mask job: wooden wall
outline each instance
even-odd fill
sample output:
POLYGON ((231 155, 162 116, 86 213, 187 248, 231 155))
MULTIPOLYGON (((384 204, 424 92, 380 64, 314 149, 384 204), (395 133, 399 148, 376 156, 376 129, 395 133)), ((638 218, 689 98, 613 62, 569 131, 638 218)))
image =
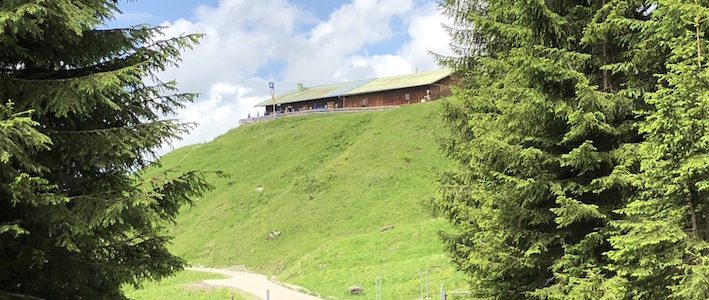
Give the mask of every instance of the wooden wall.
POLYGON ((398 106, 436 100, 442 97, 451 96, 450 85, 453 81, 449 78, 445 78, 437 83, 430 85, 378 92, 345 97, 345 103, 347 108, 356 107, 398 106))
MULTIPOLYGON (((384 91, 358 95, 346 96, 342 99, 337 97, 333 98, 314 100, 287 104, 282 104, 276 107, 279 112, 310 110, 311 109, 322 109, 343 108, 343 103, 346 108, 366 107, 389 106, 399 106, 436 100, 442 97, 450 96, 451 92, 450 87, 454 82, 453 78, 447 77, 431 85, 384 91)), ((273 106, 266 106, 266 114, 270 114, 273 110, 273 106)))

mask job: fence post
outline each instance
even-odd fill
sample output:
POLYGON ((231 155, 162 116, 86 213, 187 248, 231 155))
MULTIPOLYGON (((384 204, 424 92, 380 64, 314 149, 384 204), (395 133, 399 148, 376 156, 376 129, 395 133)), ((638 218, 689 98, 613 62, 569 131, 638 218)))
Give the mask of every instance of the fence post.
POLYGON ((420 287, 420 298, 418 299, 424 299, 423 292, 423 275, 421 271, 419 273, 420 277, 419 275, 420 287))
POLYGON ((379 279, 380 285, 379 293, 380 291, 380 300, 383 300, 383 287, 382 278, 380 275, 379 279))
POLYGON ((268 288, 266 291, 266 300, 270 300, 270 291, 268 288))
POLYGON ((428 270, 427 268, 426 273, 426 299, 430 299, 429 287, 428 270))
POLYGON ((375 279, 375 300, 383 300, 382 277, 381 279, 381 276, 376 276, 375 279))
POLYGON ((440 300, 446 300, 446 294, 443 283, 441 283, 440 292, 440 300))

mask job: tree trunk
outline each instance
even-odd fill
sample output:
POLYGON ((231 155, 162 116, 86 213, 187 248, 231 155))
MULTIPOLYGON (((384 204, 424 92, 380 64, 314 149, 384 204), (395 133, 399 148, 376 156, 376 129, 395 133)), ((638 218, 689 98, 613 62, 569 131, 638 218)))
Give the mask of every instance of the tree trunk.
POLYGON ((696 238, 697 237, 699 237, 698 232, 698 224, 696 208, 695 199, 695 191, 691 187, 689 188, 690 194, 689 192, 688 200, 689 208, 691 216, 691 228, 692 236, 696 238))
MULTIPOLYGON (((603 91, 606 92, 610 92, 611 90, 610 85, 609 74, 607 70, 603 70, 603 91)), ((604 41, 603 44, 603 50, 602 48, 603 54, 602 52, 603 58, 603 64, 604 66, 608 64, 608 45, 607 41, 604 41)))
POLYGON ((705 241, 709 241, 709 205, 708 205, 705 200, 703 203, 704 209, 704 217, 705 221, 704 230, 704 239, 705 241))

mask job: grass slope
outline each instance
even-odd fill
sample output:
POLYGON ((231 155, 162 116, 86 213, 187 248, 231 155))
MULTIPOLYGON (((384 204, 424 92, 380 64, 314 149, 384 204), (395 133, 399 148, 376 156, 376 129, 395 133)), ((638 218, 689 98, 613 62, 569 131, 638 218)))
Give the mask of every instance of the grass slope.
POLYGON ((348 286, 357 285, 364 287, 367 298, 374 298, 374 277, 382 276, 384 296, 391 299, 417 298, 420 291, 420 272, 428 270, 431 295, 436 295, 441 282, 449 288, 462 285, 463 277, 453 270, 437 236, 439 230, 447 228, 445 221, 432 219, 424 210, 421 202, 435 194, 435 179, 450 163, 438 149, 435 137, 442 127, 436 102, 409 106, 390 111, 286 118, 236 128, 209 143, 177 149, 163 158, 163 168, 223 170, 233 174, 233 178, 215 181, 217 189, 209 193, 193 207, 184 209, 171 233, 176 237, 171 250, 191 263, 212 266, 244 265, 257 272, 274 275, 278 280, 302 286, 320 295, 346 299, 348 286), (275 229, 283 233, 280 237, 268 241, 267 234, 275 229), (393 230, 380 231, 386 225, 394 225, 393 230), (264 190, 260 194, 256 190, 260 185, 264 190))
POLYGON ((237 292, 224 288, 212 288, 196 285, 199 281, 210 279, 219 279, 224 277, 219 275, 186 271, 184 271, 172 277, 163 280, 159 282, 148 282, 144 283, 142 288, 136 289, 130 286, 124 287, 125 294, 129 299, 140 300, 154 300, 158 299, 173 300, 219 300, 232 299, 236 300, 255 299, 255 297, 245 297, 237 292))

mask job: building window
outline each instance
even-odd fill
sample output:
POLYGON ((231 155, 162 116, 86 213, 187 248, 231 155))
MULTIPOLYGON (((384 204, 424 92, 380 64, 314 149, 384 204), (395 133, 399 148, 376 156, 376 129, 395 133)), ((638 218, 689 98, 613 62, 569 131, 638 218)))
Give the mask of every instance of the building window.
POLYGON ((362 107, 366 107, 368 104, 368 98, 365 98, 361 100, 361 105, 362 107))
POLYGON ((404 94, 404 100, 408 101, 406 102, 410 101, 410 95, 411 94, 408 93, 404 94))

